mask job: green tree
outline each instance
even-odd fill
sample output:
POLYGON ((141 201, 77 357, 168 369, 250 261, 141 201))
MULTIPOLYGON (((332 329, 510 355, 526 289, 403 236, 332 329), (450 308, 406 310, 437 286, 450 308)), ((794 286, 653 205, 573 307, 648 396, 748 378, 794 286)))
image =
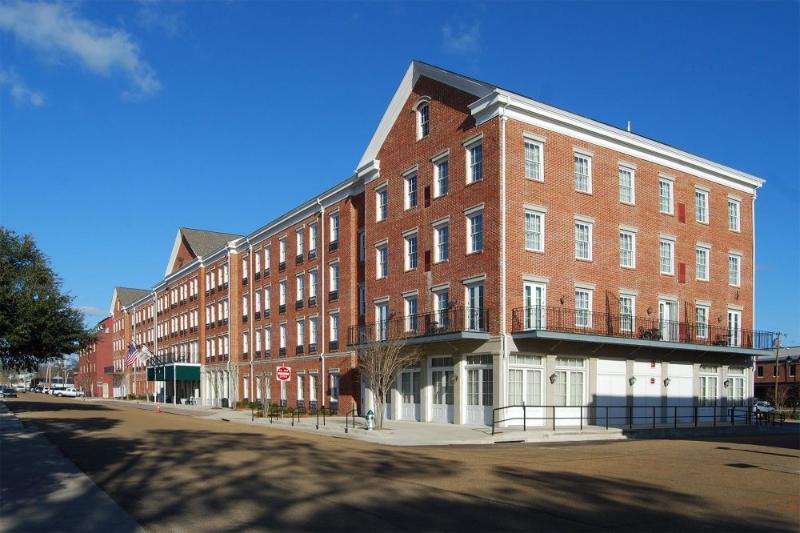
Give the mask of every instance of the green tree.
POLYGON ((93 334, 84 328, 82 314, 72 307, 73 298, 62 292, 62 282, 52 269, 47 258, 38 248, 30 235, 20 236, 15 232, 0 226, 0 365, 8 369, 21 370, 33 370, 41 363, 75 353, 83 344, 93 341, 93 334))

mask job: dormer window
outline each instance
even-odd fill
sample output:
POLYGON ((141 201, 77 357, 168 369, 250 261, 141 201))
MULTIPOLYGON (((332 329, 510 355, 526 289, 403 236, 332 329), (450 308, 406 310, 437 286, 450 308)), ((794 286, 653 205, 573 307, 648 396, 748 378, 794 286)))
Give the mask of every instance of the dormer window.
POLYGON ((417 140, 421 139, 425 137, 429 134, 430 119, 429 100, 427 97, 423 97, 416 105, 417 129, 417 140))

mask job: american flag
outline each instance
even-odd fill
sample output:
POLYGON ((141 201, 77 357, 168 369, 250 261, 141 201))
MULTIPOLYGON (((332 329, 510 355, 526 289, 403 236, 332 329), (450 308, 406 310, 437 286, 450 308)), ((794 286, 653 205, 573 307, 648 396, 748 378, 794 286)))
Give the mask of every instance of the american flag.
POLYGON ((126 366, 132 366, 136 362, 139 352, 136 347, 135 343, 131 342, 125 360, 126 366))

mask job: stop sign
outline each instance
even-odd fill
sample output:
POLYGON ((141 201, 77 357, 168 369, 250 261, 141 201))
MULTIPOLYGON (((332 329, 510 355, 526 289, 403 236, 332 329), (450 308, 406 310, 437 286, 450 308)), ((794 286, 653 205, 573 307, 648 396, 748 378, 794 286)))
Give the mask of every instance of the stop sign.
POLYGON ((281 366, 276 369, 276 377, 278 381, 290 381, 291 375, 291 370, 289 367, 281 366))

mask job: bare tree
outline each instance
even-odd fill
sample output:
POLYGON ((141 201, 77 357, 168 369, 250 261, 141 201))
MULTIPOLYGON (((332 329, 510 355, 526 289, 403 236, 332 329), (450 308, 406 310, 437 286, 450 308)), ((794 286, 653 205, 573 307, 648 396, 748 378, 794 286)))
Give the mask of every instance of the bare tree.
POLYGON ((419 361, 420 355, 416 348, 409 347, 405 341, 392 339, 388 340, 369 342, 359 349, 359 367, 362 373, 367 379, 370 387, 375 397, 377 426, 378 430, 383 428, 386 396, 397 374, 403 369, 413 365, 419 361))

